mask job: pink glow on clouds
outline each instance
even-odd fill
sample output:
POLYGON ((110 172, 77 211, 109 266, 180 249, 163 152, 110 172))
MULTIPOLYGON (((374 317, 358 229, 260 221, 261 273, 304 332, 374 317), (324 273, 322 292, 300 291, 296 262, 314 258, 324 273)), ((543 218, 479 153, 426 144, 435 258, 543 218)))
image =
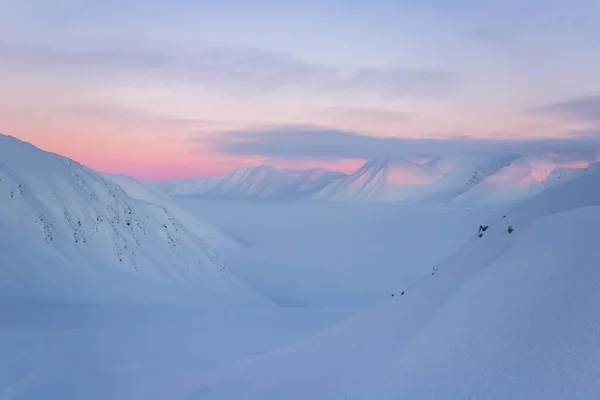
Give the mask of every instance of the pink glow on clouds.
MULTIPOLYGON (((193 144, 185 140, 185 135, 165 138, 143 132, 125 132, 110 124, 101 122, 94 124, 88 120, 55 118, 49 117, 41 120, 21 118, 6 121, 3 127, 5 133, 12 134, 45 150, 55 152, 73 159, 99 171, 110 173, 121 173, 140 179, 163 180, 212 175, 222 175, 236 168, 264 164, 271 164, 278 168, 295 169, 323 168, 348 173, 356 171, 366 160, 313 161, 279 160, 257 157, 233 157, 214 153, 207 149, 196 151, 193 144)), ((388 182, 410 186, 422 186, 430 184, 436 177, 425 175, 415 168, 391 166, 388 175, 388 182)), ((525 178, 526 168, 515 167, 511 170, 494 178, 508 184, 525 178)), ((539 165, 533 179, 542 180, 546 178, 554 165, 539 165)), ((566 168, 584 168, 590 163, 586 161, 574 161, 555 165, 566 168)), ((414 163, 424 164, 430 159, 412 159, 414 163)), ((442 166, 445 171, 449 170, 450 166, 442 166)))
POLYGON ((73 134, 54 133, 54 130, 46 129, 42 135, 21 130, 16 137, 29 142, 47 151, 54 152, 73 159, 91 168, 102 172, 126 174, 139 179, 147 179, 164 180, 173 178, 224 173, 235 167, 243 165, 248 160, 227 160, 215 154, 189 152, 189 143, 181 141, 142 140, 128 135, 99 134, 89 129, 85 133, 73 134))
POLYGON ((222 175, 236 168, 270 163, 278 168, 294 169, 325 168, 331 170, 352 173, 365 162, 360 160, 345 160, 324 162, 314 161, 273 160, 257 157, 234 157, 212 153, 209 149, 196 151, 190 151, 191 144, 183 140, 166 141, 154 139, 146 139, 132 135, 106 134, 102 127, 87 125, 85 129, 74 124, 70 126, 76 132, 80 129, 79 133, 69 133, 65 130, 48 126, 44 129, 40 129, 36 126, 20 126, 15 136, 45 150, 65 156, 101 172, 128 175, 138 179, 163 181, 171 179, 213 175, 222 175))

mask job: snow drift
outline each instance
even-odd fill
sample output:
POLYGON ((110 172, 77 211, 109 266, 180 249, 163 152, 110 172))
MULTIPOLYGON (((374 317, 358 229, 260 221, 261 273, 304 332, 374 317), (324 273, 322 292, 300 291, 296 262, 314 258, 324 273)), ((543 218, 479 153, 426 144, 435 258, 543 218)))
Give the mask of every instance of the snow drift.
POLYGON ((142 202, 127 195, 120 187, 80 164, 55 154, 45 152, 29 144, 8 136, 0 135, 0 271, 0 293, 6 297, 10 296, 94 301, 171 302, 263 302, 262 298, 250 291, 230 273, 201 238, 190 230, 168 209, 162 205, 142 202))

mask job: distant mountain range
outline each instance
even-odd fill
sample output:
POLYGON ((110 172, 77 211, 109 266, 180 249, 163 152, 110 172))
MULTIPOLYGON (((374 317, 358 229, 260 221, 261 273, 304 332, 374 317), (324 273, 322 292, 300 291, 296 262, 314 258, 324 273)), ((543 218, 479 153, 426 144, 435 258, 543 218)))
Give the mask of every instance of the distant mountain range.
POLYGON ((541 192, 546 189, 577 178, 589 173, 600 172, 600 163, 591 164, 588 168, 569 169, 555 166, 549 158, 536 156, 464 156, 460 157, 439 157, 421 165, 407 160, 391 162, 387 159, 375 159, 367 162, 355 172, 350 174, 322 169, 295 170, 281 169, 266 165, 236 169, 222 176, 163 183, 158 186, 170 195, 178 196, 257 200, 307 200, 318 201, 369 202, 423 201, 439 203, 453 203, 469 206, 512 204, 541 192), (427 178, 428 183, 423 185, 405 184, 390 179, 391 172, 397 169, 405 170, 416 176, 427 178))
POLYGON ((345 176, 343 173, 330 171, 323 169, 295 170, 281 170, 269 165, 259 165, 259 166, 236 169, 220 177, 200 178, 183 181, 176 181, 160 186, 169 194, 175 196, 199 196, 254 199, 253 198, 287 199, 308 198, 335 181, 345 176))
MULTIPOLYGON (((597 245, 600 240, 600 175, 593 173, 597 165, 567 175, 579 177, 531 197, 497 217, 482 221, 486 229, 476 234, 448 258, 433 267, 430 273, 411 286, 401 288, 389 300, 298 342, 258 356, 254 355, 194 377, 195 390, 189 392, 206 394, 205 399, 371 399, 524 399, 599 398, 598 374, 594 372, 600 355, 599 340, 595 330, 600 321, 594 305, 600 302, 600 252, 597 245)), ((519 157, 493 174, 494 168, 479 168, 476 176, 460 173, 461 179, 448 180, 449 187, 458 188, 466 182, 473 190, 499 173, 503 179, 512 168, 521 172, 511 184, 540 187, 533 183, 547 182, 539 173, 542 160, 519 157), (479 175, 487 170, 489 179, 479 175)), ((563 182, 566 174, 555 172, 563 182)))

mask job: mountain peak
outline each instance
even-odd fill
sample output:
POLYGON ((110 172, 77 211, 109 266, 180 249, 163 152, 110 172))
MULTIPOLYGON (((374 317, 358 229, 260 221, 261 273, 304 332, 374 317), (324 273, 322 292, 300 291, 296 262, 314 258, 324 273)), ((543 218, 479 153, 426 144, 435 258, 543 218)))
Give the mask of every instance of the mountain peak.
POLYGON ((336 201, 356 201, 373 200, 377 198, 385 188, 387 180, 389 158, 377 158, 369 161, 352 174, 341 178, 333 182, 315 195, 316 199, 336 201))

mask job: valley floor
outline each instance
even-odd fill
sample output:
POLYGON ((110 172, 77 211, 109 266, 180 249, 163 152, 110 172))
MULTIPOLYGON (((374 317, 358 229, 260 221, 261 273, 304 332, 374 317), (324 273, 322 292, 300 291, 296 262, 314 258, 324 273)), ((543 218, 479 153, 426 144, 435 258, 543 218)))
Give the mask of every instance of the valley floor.
POLYGON ((476 233, 479 224, 501 212, 491 211, 391 205, 223 202, 186 200, 181 203, 203 220, 211 222, 245 243, 244 247, 217 251, 228 267, 254 289, 273 301, 272 308, 249 307, 216 309, 178 307, 73 305, 0 302, 0 399, 89 399, 178 398, 176 388, 166 387, 163 394, 154 383, 151 394, 142 390, 149 382, 180 381, 189 375, 223 366, 235 360, 281 348, 334 324, 407 288, 430 273, 433 266, 444 259, 476 233))
POLYGON ((401 206, 393 204, 302 203, 185 200, 183 204, 201 219, 208 221, 222 228, 233 237, 239 237, 249 241, 244 248, 220 252, 228 267, 263 294, 283 306, 297 306, 354 311, 377 303, 411 285, 429 273, 434 265, 442 261, 478 232, 477 227, 487 219, 500 215, 504 210, 493 210, 422 206, 401 206))

